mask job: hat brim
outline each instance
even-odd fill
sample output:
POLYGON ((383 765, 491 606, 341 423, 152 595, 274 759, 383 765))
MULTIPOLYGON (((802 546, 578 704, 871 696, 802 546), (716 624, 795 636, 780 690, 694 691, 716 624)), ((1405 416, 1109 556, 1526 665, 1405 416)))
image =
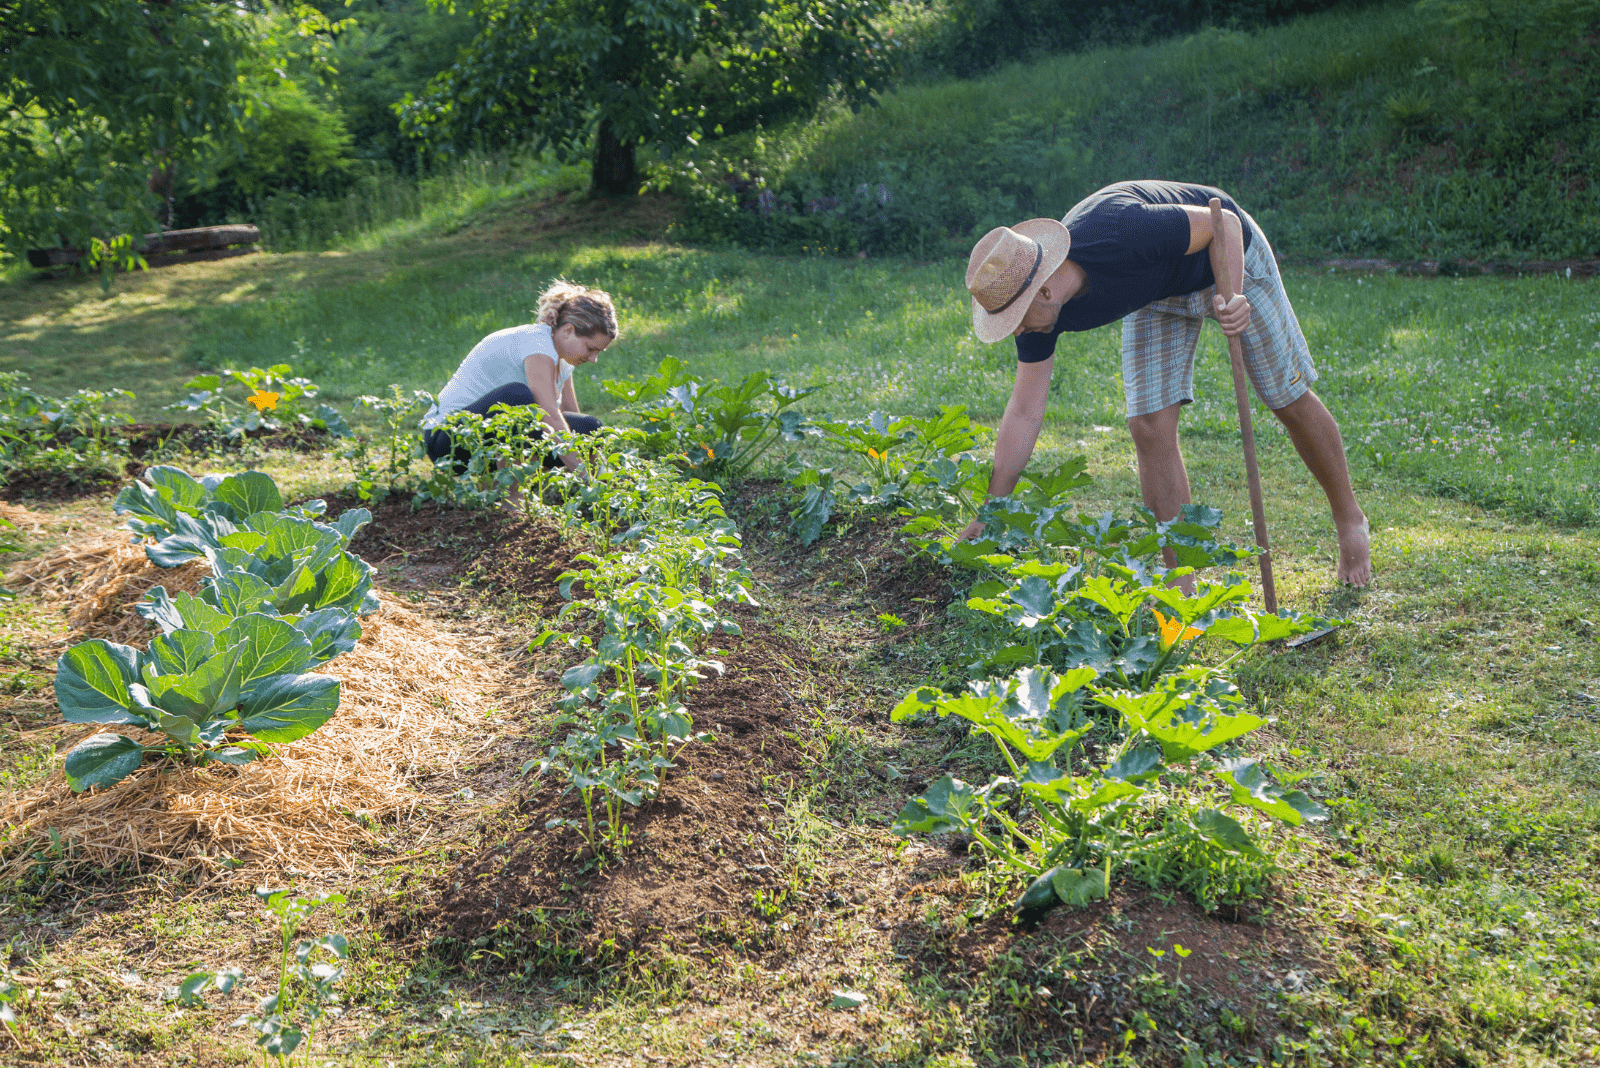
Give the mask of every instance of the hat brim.
MULTIPOLYGON (((979 304, 976 299, 972 300, 973 328, 975 334, 982 343, 993 343, 1011 335, 1022 321, 1039 290, 1067 258, 1071 245, 1070 233, 1059 220, 1040 218, 1019 223, 1011 227, 1013 231, 1037 242, 1042 248, 1041 260, 1032 281, 1010 305, 998 313, 990 313, 979 304)), ((971 254, 971 262, 982 262, 998 239, 998 228, 982 238, 971 254)))

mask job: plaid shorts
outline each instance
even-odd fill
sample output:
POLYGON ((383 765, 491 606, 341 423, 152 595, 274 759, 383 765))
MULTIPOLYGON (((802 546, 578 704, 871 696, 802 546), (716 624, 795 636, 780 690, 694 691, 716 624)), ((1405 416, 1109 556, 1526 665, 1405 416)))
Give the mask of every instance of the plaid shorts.
MULTIPOLYGON (((1194 399, 1194 360, 1203 319, 1214 318, 1214 286, 1203 290, 1155 301, 1123 318, 1122 370, 1128 417, 1146 415, 1194 399)), ((1253 309, 1250 324, 1241 336, 1244 363, 1253 386, 1270 409, 1281 409, 1305 394, 1318 378, 1304 336, 1284 290, 1277 264, 1262 230, 1250 219, 1254 234, 1244 259, 1244 294, 1253 309)))

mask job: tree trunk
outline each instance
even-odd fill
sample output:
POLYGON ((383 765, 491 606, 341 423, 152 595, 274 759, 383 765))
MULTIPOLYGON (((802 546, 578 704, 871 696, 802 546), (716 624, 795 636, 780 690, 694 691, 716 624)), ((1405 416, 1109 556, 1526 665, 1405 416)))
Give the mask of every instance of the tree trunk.
POLYGON ((599 194, 620 195, 634 195, 638 190, 635 161, 635 145, 632 141, 624 142, 617 138, 610 119, 602 119, 597 130, 592 171, 592 192, 599 194))

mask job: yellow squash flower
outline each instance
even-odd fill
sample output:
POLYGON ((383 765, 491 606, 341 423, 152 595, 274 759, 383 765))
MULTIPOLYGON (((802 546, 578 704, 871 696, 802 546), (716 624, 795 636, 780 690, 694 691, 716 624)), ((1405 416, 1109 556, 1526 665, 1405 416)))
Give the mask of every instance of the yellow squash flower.
POLYGON ((875 448, 869 447, 867 451, 869 457, 873 460, 880 460, 884 458, 884 454, 877 451, 875 448))
POLYGON ((1161 649, 1165 651, 1171 648, 1176 642, 1198 637, 1204 633, 1203 629, 1192 627, 1186 627, 1176 619, 1169 619, 1158 611, 1151 611, 1157 622, 1160 633, 1161 649))
POLYGON ((253 394, 246 398, 246 402, 256 408, 258 412, 263 412, 276 409, 281 394, 274 392, 256 390, 253 394))

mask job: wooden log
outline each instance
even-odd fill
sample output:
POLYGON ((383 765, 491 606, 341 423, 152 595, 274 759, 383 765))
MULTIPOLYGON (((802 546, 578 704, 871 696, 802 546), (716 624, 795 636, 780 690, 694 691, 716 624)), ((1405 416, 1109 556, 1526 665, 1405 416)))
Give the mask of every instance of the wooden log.
POLYGON ((260 241, 259 228, 248 224, 233 224, 201 228, 167 231, 163 233, 145 235, 139 246, 140 252, 169 252, 231 247, 236 245, 253 244, 260 241))
MULTIPOLYGON (((186 251, 220 249, 257 244, 260 239, 259 228, 248 224, 226 225, 170 231, 145 235, 136 246, 141 254, 161 254, 186 251)), ((71 248, 28 249, 28 260, 31 267, 40 268, 64 266, 78 262, 85 254, 83 250, 71 248)))

